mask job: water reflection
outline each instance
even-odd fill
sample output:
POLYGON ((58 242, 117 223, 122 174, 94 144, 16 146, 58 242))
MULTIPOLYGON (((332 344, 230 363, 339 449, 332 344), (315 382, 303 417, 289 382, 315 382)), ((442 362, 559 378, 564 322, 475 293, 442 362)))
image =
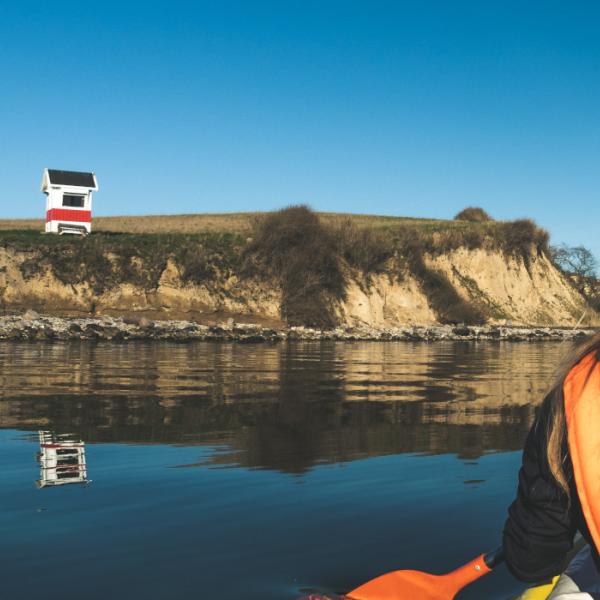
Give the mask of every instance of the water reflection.
POLYGON ((40 478, 36 483, 37 488, 51 487, 72 484, 86 484, 91 482, 87 477, 87 468, 84 442, 69 434, 59 434, 48 431, 39 431, 40 450, 37 457, 40 468, 40 478))
MULTIPOLYGON (((57 588, 67 600, 86 590, 86 598, 188 598, 192 589, 214 598, 295 599, 302 587, 346 591, 382 572, 405 567, 444 573, 497 542, 514 489, 520 454, 494 451, 520 448, 541 396, 551 384, 553 369, 567 346, 517 344, 297 343, 268 346, 202 344, 0 343, 0 519, 5 597, 34 598, 57 588), (41 430, 40 482, 87 481, 86 448, 101 486, 64 485, 47 494, 33 490, 32 461, 41 430), (58 450, 67 450, 67 464, 60 464, 58 450), (64 556, 69 556, 68 582, 65 586, 64 556)), ((464 594, 464 598, 504 599, 521 588, 499 569, 464 594)))
POLYGON ((403 453, 455 453, 469 460, 490 451, 521 448, 536 407, 552 380, 554 367, 568 347, 560 344, 462 343, 320 343, 303 342, 270 346, 248 346, 232 344, 88 344, 0 343, 0 427, 70 431, 89 442, 129 442, 220 445, 224 448, 210 460, 219 465, 232 464, 301 473, 318 463, 347 461, 368 456, 403 453))

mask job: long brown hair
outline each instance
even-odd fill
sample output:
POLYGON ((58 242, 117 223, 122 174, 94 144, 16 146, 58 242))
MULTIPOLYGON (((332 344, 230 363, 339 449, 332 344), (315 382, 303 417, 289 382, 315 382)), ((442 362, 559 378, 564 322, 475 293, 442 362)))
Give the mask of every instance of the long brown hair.
POLYGON ((555 480, 565 493, 570 497, 570 490, 568 478, 565 468, 567 457, 567 432, 564 401, 562 390, 564 381, 571 369, 585 357, 591 353, 595 353, 597 362, 600 362, 600 331, 576 347, 567 357, 559 371, 558 377, 552 394, 551 411, 548 422, 547 441, 547 459, 550 470, 555 480))

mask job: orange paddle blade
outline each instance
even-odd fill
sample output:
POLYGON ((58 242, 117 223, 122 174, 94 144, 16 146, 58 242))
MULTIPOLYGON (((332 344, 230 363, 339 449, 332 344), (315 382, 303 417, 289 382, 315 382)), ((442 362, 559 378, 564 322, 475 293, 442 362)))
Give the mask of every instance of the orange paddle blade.
POLYGON ((346 597, 350 600, 452 600, 461 589, 492 570, 486 565, 483 554, 455 571, 444 575, 433 575, 419 571, 401 570, 382 575, 362 585, 348 593, 346 597))

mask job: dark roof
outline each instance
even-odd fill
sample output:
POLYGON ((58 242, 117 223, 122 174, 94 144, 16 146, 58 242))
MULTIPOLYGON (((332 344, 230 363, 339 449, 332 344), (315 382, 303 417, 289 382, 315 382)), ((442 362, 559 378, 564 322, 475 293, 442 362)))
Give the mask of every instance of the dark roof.
POLYGON ((51 184, 61 185, 76 186, 90 188, 95 188, 96 184, 94 178, 93 173, 48 169, 48 172, 51 184))

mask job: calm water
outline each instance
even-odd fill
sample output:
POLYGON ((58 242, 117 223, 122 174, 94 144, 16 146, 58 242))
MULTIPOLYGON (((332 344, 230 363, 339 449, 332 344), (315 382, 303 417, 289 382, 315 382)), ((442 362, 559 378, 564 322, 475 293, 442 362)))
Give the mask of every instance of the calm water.
MULTIPOLYGON (((327 343, 246 346, 226 345, 0 343, 0 553, 2 598, 121 599, 203 598, 292 600, 308 589, 346 591, 380 573, 400 567, 445 571, 498 544, 507 507, 514 493, 521 446, 542 395, 551 382, 553 367, 569 347, 557 344, 463 343, 327 343)), ((502 567, 460 597, 504 600, 521 588, 502 567)))

